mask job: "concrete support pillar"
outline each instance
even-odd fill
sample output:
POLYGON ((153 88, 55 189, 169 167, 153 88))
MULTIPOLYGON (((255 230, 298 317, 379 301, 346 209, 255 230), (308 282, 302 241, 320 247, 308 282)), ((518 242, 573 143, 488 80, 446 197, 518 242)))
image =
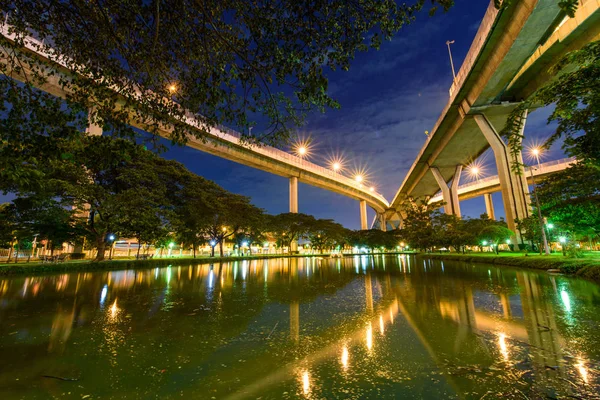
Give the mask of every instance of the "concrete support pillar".
MULTIPOLYGON (((290 177, 289 186, 289 213, 298 213, 298 177, 290 177)), ((293 240, 290 245, 290 252, 294 253, 298 251, 298 245, 297 240, 293 240)))
POLYGON ((296 177, 290 177, 289 186, 289 212, 292 213, 298 213, 298 178, 296 177))
MULTIPOLYGON (((508 147, 487 118, 482 114, 473 116, 475 121, 491 147, 495 157, 507 223, 509 229, 516 233, 516 237, 513 238, 513 244, 517 245, 522 242, 521 235, 516 226, 515 220, 526 218, 530 212, 530 198, 528 188, 524 174, 518 175, 514 172, 513 167, 518 163, 522 163, 522 156, 514 157, 511 155, 508 147)), ((526 117, 526 113, 522 118, 524 127, 526 117)))
POLYGON ((454 215, 460 218, 461 217, 460 206, 458 196, 458 185, 460 181, 460 177, 462 170, 462 165, 457 165, 450 185, 448 185, 437 167, 429 167, 442 192, 442 196, 445 203, 444 208, 445 214, 454 215))
POLYGON ((385 232, 387 231, 387 221, 384 213, 380 213, 382 214, 378 214, 380 226, 380 229, 385 232))
POLYGON ((368 230, 366 201, 364 200, 360 200, 360 218, 361 230, 368 230))
POLYGON ((486 211, 486 213, 491 220, 496 220, 495 215, 493 203, 492 198, 492 194, 487 192, 484 196, 486 211))

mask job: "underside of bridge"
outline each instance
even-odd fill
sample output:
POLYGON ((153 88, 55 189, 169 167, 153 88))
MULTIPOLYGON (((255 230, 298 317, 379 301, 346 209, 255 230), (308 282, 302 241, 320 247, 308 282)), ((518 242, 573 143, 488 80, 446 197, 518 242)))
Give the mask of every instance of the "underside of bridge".
POLYGON ((527 216, 529 212, 529 196, 526 179, 513 173, 512 166, 515 162, 522 162, 522 156, 512 160, 503 139, 499 135, 505 126, 509 115, 521 101, 529 97, 538 89, 556 77, 551 70, 564 54, 600 38, 600 0, 584 0, 573 18, 566 17, 555 0, 520 0, 499 11, 491 2, 465 60, 450 90, 450 99, 421 151, 391 204, 391 209, 400 210, 402 203, 407 197, 418 198, 430 197, 441 191, 446 205, 446 212, 460 216, 457 188, 460 177, 456 170, 474 161, 491 146, 498 169, 500 185, 509 228, 515 231, 514 219, 527 216))

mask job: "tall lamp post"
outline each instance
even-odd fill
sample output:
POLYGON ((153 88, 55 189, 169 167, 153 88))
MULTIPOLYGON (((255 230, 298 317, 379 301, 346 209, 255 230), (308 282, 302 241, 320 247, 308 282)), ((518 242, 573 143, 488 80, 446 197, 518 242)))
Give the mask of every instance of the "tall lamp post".
POLYGON ((448 49, 450 60, 453 77, 453 81, 457 80, 456 79, 456 76, 454 67, 452 55, 450 47, 450 44, 454 44, 455 42, 453 39, 452 41, 448 41, 446 42, 448 49))
MULTIPOLYGON (((547 239, 544 223, 542 216, 541 211, 539 200, 536 189, 536 184, 533 171, 534 167, 530 167, 530 171, 532 182, 533 192, 537 210, 539 224, 541 230, 542 240, 544 248, 544 252, 546 255, 550 255, 550 252, 548 244, 547 239)), ((538 148, 533 148, 531 151, 531 155, 536 159, 538 168, 540 167, 540 158, 541 150, 538 148)))

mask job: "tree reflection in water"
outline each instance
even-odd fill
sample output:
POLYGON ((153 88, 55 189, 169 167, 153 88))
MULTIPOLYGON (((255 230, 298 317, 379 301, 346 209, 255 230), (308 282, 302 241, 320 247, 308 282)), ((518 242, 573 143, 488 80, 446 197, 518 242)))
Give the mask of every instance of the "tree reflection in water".
POLYGON ((600 387, 598 368, 600 357, 600 288, 593 283, 535 272, 488 266, 433 261, 398 255, 338 259, 290 258, 121 271, 77 273, 0 279, 0 398, 54 397, 66 391, 78 396, 129 397, 302 398, 397 398, 566 397, 594 398, 600 387), (56 372, 80 377, 77 385, 43 380, 56 372))

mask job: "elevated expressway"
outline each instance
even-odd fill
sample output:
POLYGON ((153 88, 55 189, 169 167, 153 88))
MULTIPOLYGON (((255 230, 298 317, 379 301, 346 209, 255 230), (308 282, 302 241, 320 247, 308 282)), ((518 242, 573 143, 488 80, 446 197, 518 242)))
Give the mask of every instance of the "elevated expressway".
MULTIPOLYGON (((367 187, 346 176, 318 165, 299 157, 270 146, 251 145, 240 140, 241 136, 238 132, 222 127, 210 128, 209 134, 202 134, 201 138, 189 136, 186 145, 204 152, 264 171, 289 178, 290 197, 289 206, 290 212, 298 213, 298 182, 302 182, 359 200, 360 208, 361 229, 367 229, 367 204, 380 215, 389 208, 389 204, 383 195, 372 191, 367 187)), ((60 84, 60 79, 67 79, 70 73, 65 63, 39 50, 40 42, 34 38, 28 38, 22 51, 34 55, 47 64, 47 68, 57 74, 49 76, 47 82, 37 88, 53 95, 63 98, 67 95, 64 85, 60 84)), ((12 77, 21 81, 27 81, 27 76, 33 72, 25 66, 23 74, 13 71, 12 77)), ((129 124, 144 131, 148 128, 144 123, 135 118, 131 118, 129 124)), ((190 112, 185 122, 194 129, 201 131, 194 119, 190 112)), ((0 33, 10 40, 15 38, 9 33, 7 25, 1 25, 0 33)), ((89 134, 102 134, 102 127, 92 125, 88 129, 89 134)), ((161 127, 158 133, 165 138, 170 138, 169 128, 161 127)), ((7 63, 7 55, 0 51, 0 62, 7 63)))
MULTIPOLYGON (((408 197, 418 198, 434 196, 440 189, 446 203, 445 212, 460 216, 458 184, 463 166, 478 158, 487 148, 492 147, 498 171, 498 184, 502 193, 507 223, 511 229, 516 232, 515 219, 526 217, 530 212, 528 187, 524 176, 515 174, 512 167, 516 162, 522 163, 522 157, 512 158, 503 139, 497 134, 504 128, 509 113, 523 100, 553 78, 550 69, 563 55, 592 41, 600 39, 600 0, 582 0, 574 18, 568 18, 560 11, 557 0, 513 0, 508 7, 498 10, 490 3, 469 51, 450 89, 450 97, 447 104, 392 202, 391 209, 385 215, 386 219, 402 219, 401 203, 408 197)), ((520 238, 518 234, 513 240, 518 243, 520 238)))
MULTIPOLYGON (((495 175, 480 179, 457 186, 458 201, 466 200, 481 196, 485 198, 486 213, 491 219, 496 219, 491 194, 497 192, 501 191, 499 176, 495 175)), ((545 177, 564 170, 577 161, 575 158, 565 158, 563 159, 547 162, 534 166, 525 168, 523 172, 529 186, 545 177)), ((390 219, 386 221, 388 229, 395 229, 399 227, 400 219, 390 219)), ((443 194, 439 190, 437 194, 429 199, 429 203, 444 202, 443 194)), ((381 229, 381 219, 376 217, 372 223, 373 228, 381 229)))
MULTIPOLYGON (((465 200, 481 196, 485 197, 486 212, 490 218, 495 219, 495 214, 491 197, 492 193, 501 191, 500 178, 496 175, 481 179, 457 186, 458 201, 465 200)), ((568 158, 542 163, 538 166, 530 167, 525 168, 523 173, 527 180, 528 186, 547 176, 566 169, 570 165, 576 161, 575 158, 568 158)), ((443 201, 443 195, 440 193, 430 199, 430 203, 439 202, 443 201)))

